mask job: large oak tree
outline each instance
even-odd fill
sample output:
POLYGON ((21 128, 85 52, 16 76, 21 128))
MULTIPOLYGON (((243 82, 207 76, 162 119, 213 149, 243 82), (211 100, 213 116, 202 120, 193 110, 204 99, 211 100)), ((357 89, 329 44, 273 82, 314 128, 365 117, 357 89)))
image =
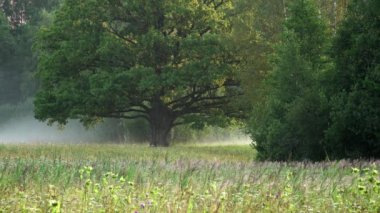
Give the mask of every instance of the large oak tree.
POLYGON ((213 121, 223 117, 236 114, 229 102, 240 93, 234 78, 234 51, 229 41, 230 23, 226 15, 233 4, 227 0, 66 0, 56 14, 53 24, 49 27, 41 30, 35 48, 39 55, 38 75, 41 80, 41 88, 35 99, 35 116, 40 120, 65 124, 68 119, 80 119, 86 126, 107 117, 131 119, 140 118, 146 119, 151 125, 151 146, 168 146, 168 134, 174 126, 195 121, 213 121))

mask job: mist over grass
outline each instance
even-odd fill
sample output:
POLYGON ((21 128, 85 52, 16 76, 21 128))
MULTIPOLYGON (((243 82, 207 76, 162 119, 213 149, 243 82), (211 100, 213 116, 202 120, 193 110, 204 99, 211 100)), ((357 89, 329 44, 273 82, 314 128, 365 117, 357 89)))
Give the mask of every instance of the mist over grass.
MULTIPOLYGON (((144 143, 148 144, 149 136, 149 126, 140 121, 124 121, 116 119, 105 119, 105 121, 87 129, 77 120, 70 120, 67 125, 61 128, 57 125, 49 126, 45 122, 41 122, 34 118, 33 109, 33 100, 29 99, 24 102, 14 105, 0 105, 0 144, 38 143, 144 143)), ((241 129, 243 128, 237 126, 228 128, 213 127, 209 126, 201 130, 195 130, 185 126, 179 126, 170 133, 170 138, 172 145, 185 143, 191 145, 227 145, 248 144, 252 141, 241 129)))
POLYGON ((29 115, 22 117, 15 117, 0 125, 0 143, 63 143, 100 142, 106 138, 100 135, 100 132, 102 132, 101 125, 95 127, 88 130, 82 126, 79 122, 75 121, 70 121, 64 128, 60 128, 57 125, 49 126, 45 123, 37 120, 31 115, 29 115))
POLYGON ((13 105, 8 104, 4 105, 0 105, 0 144, 31 143, 84 143, 117 142, 125 141, 130 138, 124 137, 119 120, 113 119, 106 119, 104 123, 100 123, 97 125, 88 129, 82 126, 79 121, 74 120, 70 120, 66 126, 62 127, 55 125, 50 126, 45 122, 41 122, 34 118, 33 107, 33 99, 28 99, 23 102, 13 105))
MULTIPOLYGON (((78 121, 72 120, 65 126, 60 128, 57 124, 50 126, 35 119, 31 113, 29 115, 13 117, 7 121, 0 124, 0 144, 27 143, 102 143, 106 142, 115 143, 132 143, 137 141, 127 136, 128 132, 124 135, 119 132, 117 136, 117 124, 108 122, 101 123, 91 128, 87 129, 81 125, 78 121)), ((190 141, 174 141, 173 144, 184 143, 191 145, 228 145, 249 144, 250 140, 249 137, 240 132, 235 132, 231 131, 227 136, 221 133, 222 130, 215 130, 214 132, 201 134, 190 141)))

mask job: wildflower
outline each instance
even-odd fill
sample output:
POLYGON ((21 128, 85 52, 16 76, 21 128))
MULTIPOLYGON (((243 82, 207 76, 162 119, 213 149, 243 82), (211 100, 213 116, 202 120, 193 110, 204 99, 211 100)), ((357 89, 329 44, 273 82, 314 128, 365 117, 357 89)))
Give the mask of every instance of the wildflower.
POLYGON ((119 179, 121 183, 124 183, 125 182, 125 178, 122 176, 123 177, 119 177, 121 178, 119 179))
POLYGON ((358 187, 359 191, 364 192, 366 192, 366 187, 362 185, 359 185, 358 187))
POLYGON ((86 171, 91 172, 93 169, 94 168, 90 166, 86 166, 84 167, 86 171))
POLYGON ((223 191, 221 194, 221 199, 222 201, 226 199, 227 195, 227 193, 223 191))
POLYGON ((140 206, 140 208, 144 209, 145 208, 145 204, 143 203, 141 203, 140 206))
POLYGON ((375 169, 372 170, 372 175, 375 175, 373 176, 378 175, 378 171, 375 169))
POLYGON ((353 168, 355 167, 351 168, 352 169, 352 173, 359 173, 360 170, 357 168, 353 168))
POLYGON ((92 184, 92 181, 89 179, 87 179, 85 185, 88 186, 92 184))
POLYGON ((371 176, 369 178, 368 176, 368 180, 371 184, 372 183, 375 181, 375 178, 371 176))
POLYGON ((49 204, 51 207, 55 207, 58 206, 58 201, 56 200, 49 200, 49 204))
POLYGON ((113 175, 113 173, 112 172, 108 172, 103 176, 108 177, 113 175))

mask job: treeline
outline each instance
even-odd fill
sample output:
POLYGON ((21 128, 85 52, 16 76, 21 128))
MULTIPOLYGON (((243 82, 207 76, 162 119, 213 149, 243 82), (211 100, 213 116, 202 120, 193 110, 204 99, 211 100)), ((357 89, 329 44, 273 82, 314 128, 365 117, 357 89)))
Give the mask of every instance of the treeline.
MULTIPOLYGON (((170 124, 163 130, 159 129, 156 136, 175 128, 170 137, 186 135, 191 127, 202 128, 208 125, 228 126, 242 120, 262 160, 318 160, 348 158, 365 158, 380 157, 380 71, 379 60, 380 34, 379 1, 375 0, 229 0, 223 1, 194 1, 194 5, 207 4, 200 12, 185 3, 180 7, 178 2, 167 3, 175 11, 168 16, 179 16, 167 26, 163 23, 149 23, 156 18, 148 16, 141 21, 132 19, 125 23, 120 20, 115 21, 111 14, 90 15, 87 19, 112 19, 109 25, 93 27, 91 20, 83 31, 95 38, 103 39, 104 45, 98 52, 108 63, 113 60, 124 66, 132 66, 134 57, 125 62, 117 56, 137 50, 120 47, 121 42, 108 34, 123 37, 131 23, 137 26, 132 29, 144 46, 139 53, 138 63, 147 65, 157 63, 163 67, 175 57, 189 57, 181 60, 188 62, 201 55, 204 59, 209 57, 221 71, 216 75, 205 76, 207 72, 192 70, 193 75, 204 75, 203 77, 186 75, 178 80, 176 75, 166 77, 165 82, 154 82, 155 76, 149 77, 143 85, 119 85, 126 90, 133 90, 140 87, 153 93, 152 86, 158 87, 179 88, 170 94, 161 95, 163 107, 181 106, 182 113, 193 113, 175 124, 187 124, 180 127, 170 124), (198 95, 199 91, 207 91, 209 96, 202 94, 202 99, 219 100, 229 94, 236 96, 236 91, 244 92, 228 102, 229 111, 213 109, 205 111, 201 106, 210 106, 210 103, 197 105, 197 114, 185 107, 193 102, 170 105, 166 104, 184 100, 192 95, 198 95), (202 43, 193 32, 196 28, 187 25, 193 21, 206 29, 201 35, 209 33, 208 43, 202 43), (204 84, 196 93, 185 95, 188 91, 185 80, 195 85, 204 84), (189 53, 171 53, 183 41, 189 53), (153 31, 144 25, 139 26, 146 19, 148 24, 159 25, 163 30, 153 31), (219 45, 220 55, 216 49, 192 47, 198 45, 219 45), (158 48, 154 42, 159 42, 162 51, 147 51, 147 48, 158 48), (114 31, 99 34, 104 26, 114 31), (204 113, 207 121, 193 116, 204 113), (195 38, 188 44, 186 37, 195 38), (240 89, 235 90, 237 79, 240 89), (184 95, 182 99, 174 99, 179 95, 184 95), (216 10, 220 5, 225 5, 222 9, 216 10), (214 27, 208 29, 206 22, 214 27), (230 113, 232 109, 240 115, 230 113), (222 119, 233 115, 233 119, 222 119), (187 17, 195 20, 181 20, 187 17), (169 40, 167 34, 173 35, 169 40)), ((35 95, 40 82, 33 77, 37 68, 37 53, 58 45, 54 39, 69 35, 59 33, 59 28, 71 30, 83 23, 78 22, 69 27, 69 19, 88 15, 80 6, 71 6, 65 1, 0 0, 0 86, 0 105, 15 104, 35 95), (55 23, 58 28, 39 33, 39 41, 34 43, 41 26, 51 26, 55 23), (67 18, 68 22, 53 22, 57 16, 67 18), (46 46, 42 38, 49 40, 46 46)), ((131 1, 131 7, 121 3, 117 6, 104 3, 108 8, 103 9, 96 5, 87 4, 95 10, 125 15, 125 11, 117 7, 136 10, 136 14, 150 10, 153 4, 131 1)), ((135 123, 123 123, 122 131, 139 132, 142 139, 149 133, 149 122, 140 119, 135 123)), ((120 79, 143 79, 150 72, 146 68, 140 76, 125 75, 112 77, 117 83, 120 79)), ((96 90, 104 99, 105 103, 113 104, 108 95, 109 91, 103 87, 96 90)), ((97 87, 109 76, 92 76, 97 87)), ((41 108, 40 117, 47 120, 51 117, 46 108, 41 108)), ((77 109, 57 119, 63 122, 74 113, 79 113, 77 109)), ((46 106, 45 97, 40 95, 39 106, 46 106)), ((83 47, 96 50, 88 39, 83 47)), ((76 69, 84 64, 74 61, 71 65, 76 69)), ((56 63, 57 67, 64 72, 65 64, 56 63)), ((92 121, 97 115, 93 113, 85 115, 92 121)), ((167 133, 156 140, 166 142, 167 133)), ((78 55, 86 53, 87 49, 77 49, 78 55)), ((212 102, 217 106, 228 106, 223 102, 212 102)), ((194 62, 191 69, 204 66, 194 62)), ((74 34, 79 39, 86 39, 85 35, 74 34)), ((60 80, 49 76, 45 72, 45 79, 60 80)), ((82 115, 87 113, 86 106, 82 106, 82 115)), ((92 104, 103 105, 97 98, 92 104)), ((72 53, 71 49, 64 49, 60 52, 72 53)), ((89 83, 85 79, 76 86, 89 83)), ((133 108, 134 112, 141 112, 141 108, 133 108)), ((65 100, 70 100, 72 95, 68 95, 65 100)), ((70 87, 66 84, 62 91, 70 87)), ((47 62, 43 66, 51 66, 47 62)), ((85 59, 92 60, 92 56, 85 59)))
POLYGON ((366 1, 358 0, 352 0, 346 9, 345 4, 338 10, 336 1, 330 1, 334 12, 332 18, 324 13, 322 8, 316 1, 302 0, 294 0, 287 6, 285 17, 278 40, 266 56, 267 66, 263 70, 263 76, 258 84, 253 85, 252 89, 254 94, 253 109, 248 126, 249 132, 253 139, 253 144, 257 150, 261 159, 280 160, 318 160, 348 158, 380 158, 380 68, 379 64, 380 42, 380 6, 379 1, 373 0, 366 1), (344 16, 338 16, 338 11, 346 11, 344 16))

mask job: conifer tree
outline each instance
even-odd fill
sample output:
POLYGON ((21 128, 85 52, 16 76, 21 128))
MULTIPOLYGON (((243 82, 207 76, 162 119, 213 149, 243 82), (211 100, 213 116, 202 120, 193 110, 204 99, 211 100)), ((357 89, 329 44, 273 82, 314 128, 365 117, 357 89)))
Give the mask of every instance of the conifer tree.
POLYGON ((326 140, 330 151, 334 157, 339 158, 380 157, 380 47, 380 2, 377 0, 353 0, 350 6, 346 17, 337 33, 337 37, 334 43, 333 54, 336 68, 332 74, 330 85, 330 94, 332 98, 330 102, 332 108, 331 113, 331 121, 326 136, 326 140))
POLYGON ((324 22, 319 16, 317 10, 312 1, 306 0, 296 0, 290 6, 288 10, 288 17, 284 24, 284 31, 282 36, 282 40, 276 49, 276 53, 272 65, 273 67, 265 81, 266 87, 266 100, 260 108, 253 109, 257 112, 252 116, 250 131, 255 145, 259 153, 259 157, 263 159, 280 160, 308 159, 315 160, 319 160, 325 157, 324 147, 322 143, 324 126, 327 120, 326 111, 325 107, 327 104, 319 85, 318 80, 326 65, 327 29, 324 22))

